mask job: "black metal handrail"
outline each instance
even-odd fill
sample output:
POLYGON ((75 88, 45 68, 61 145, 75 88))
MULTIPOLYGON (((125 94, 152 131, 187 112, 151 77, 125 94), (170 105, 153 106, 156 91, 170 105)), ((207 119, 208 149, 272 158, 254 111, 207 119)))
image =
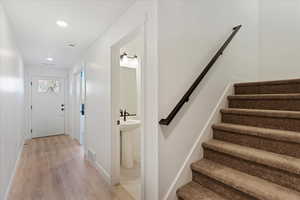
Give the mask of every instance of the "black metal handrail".
POLYGON ((191 95, 208 72, 214 64, 223 53, 223 52, 229 44, 236 34, 240 29, 242 26, 243 25, 239 25, 235 27, 234 26, 233 31, 229 37, 222 46, 217 52, 211 60, 198 77, 192 85, 181 99, 174 108, 169 115, 165 119, 161 119, 159 122, 159 124, 164 125, 169 125, 179 111, 186 102, 188 102, 191 95))

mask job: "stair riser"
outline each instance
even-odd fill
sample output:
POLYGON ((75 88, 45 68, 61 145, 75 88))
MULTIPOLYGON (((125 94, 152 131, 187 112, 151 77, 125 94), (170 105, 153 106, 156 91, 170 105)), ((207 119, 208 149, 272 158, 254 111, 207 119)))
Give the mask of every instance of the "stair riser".
POLYGON ((288 84, 270 85, 264 85, 240 86, 235 86, 235 94, 279 94, 296 93, 300 93, 300 83, 295 83, 297 84, 288 84))
POLYGON ((222 183, 203 174, 193 171, 193 180, 195 181, 218 194, 219 194, 228 199, 233 200, 260 200, 258 199, 233 188, 222 183))
POLYGON ((214 136, 213 134, 214 139, 215 139, 232 143, 250 147, 264 150, 280 154, 282 154, 295 157, 300 158, 300 144, 274 140, 266 138, 259 137, 248 135, 233 133, 225 131, 219 130, 214 129, 214 136))
POLYGON ((281 118, 259 116, 245 115, 222 113, 222 122, 227 123, 231 123, 236 124, 253 126, 266 128, 279 129, 281 130, 300 131, 300 121, 299 119, 281 118))
POLYGON ((300 191, 300 176, 296 174, 291 173, 278 169, 270 167, 253 162, 242 159, 223 153, 208 149, 204 148, 204 158, 214 161, 221 164, 246 173, 250 175, 256 176, 264 179, 271 182, 287 187, 300 191))
POLYGON ((231 99, 229 101, 229 108, 233 108, 250 109, 257 109, 276 110, 283 110, 296 111, 300 111, 300 99, 294 100, 284 100, 280 99, 264 100, 257 100, 259 99, 253 100, 255 99, 251 100, 231 99))

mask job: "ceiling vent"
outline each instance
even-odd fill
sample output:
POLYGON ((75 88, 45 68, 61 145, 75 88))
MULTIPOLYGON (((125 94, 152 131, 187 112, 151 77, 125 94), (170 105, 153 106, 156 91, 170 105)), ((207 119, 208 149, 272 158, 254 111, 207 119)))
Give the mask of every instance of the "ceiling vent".
POLYGON ((76 43, 70 43, 66 46, 73 48, 77 47, 76 46, 76 43))

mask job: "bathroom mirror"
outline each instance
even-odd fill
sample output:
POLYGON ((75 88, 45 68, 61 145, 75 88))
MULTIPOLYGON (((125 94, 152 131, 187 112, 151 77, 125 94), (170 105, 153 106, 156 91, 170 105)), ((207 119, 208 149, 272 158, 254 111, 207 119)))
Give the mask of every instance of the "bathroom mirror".
POLYGON ((136 114, 137 112, 138 102, 137 85, 137 81, 136 68, 120 67, 120 109, 125 110, 125 108, 127 112, 131 114, 136 114))

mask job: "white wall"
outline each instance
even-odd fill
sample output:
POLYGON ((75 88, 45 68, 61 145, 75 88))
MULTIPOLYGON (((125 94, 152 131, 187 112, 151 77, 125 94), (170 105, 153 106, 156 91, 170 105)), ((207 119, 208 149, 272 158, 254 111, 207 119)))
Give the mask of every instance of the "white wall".
POLYGON ((53 77, 57 77, 64 78, 65 80, 65 133, 70 135, 72 134, 70 126, 70 121, 69 116, 70 118, 69 111, 70 113, 69 98, 69 70, 68 70, 64 68, 44 67, 38 66, 26 66, 25 69, 25 105, 26 105, 25 109, 26 119, 25 124, 26 122, 26 127, 25 129, 27 138, 31 138, 31 132, 30 134, 31 124, 31 112, 30 108, 31 102, 31 96, 30 83, 32 79, 32 77, 40 76, 53 77))
POLYGON ((22 59, 15 42, 14 35, 10 27, 8 19, 0 2, 0 131, 0 199, 4 200, 8 189, 20 151, 21 151, 25 133, 24 128, 24 75, 22 59))
POLYGON ((213 0, 160 0, 158 6, 158 35, 159 71, 160 75, 159 82, 159 114, 160 118, 165 118, 173 108, 205 66, 214 54, 231 33, 233 27, 242 23, 243 27, 210 72, 207 75, 190 100, 184 107, 168 127, 161 127, 160 139, 159 164, 160 171, 159 175, 160 195, 160 199, 164 198, 179 170, 201 131, 203 128, 228 83, 233 82, 249 80, 256 80, 258 76, 258 54, 259 42, 258 19, 259 5, 258 0, 229 0, 225 1, 213 0))
POLYGON ((145 24, 146 46, 146 52, 147 62, 145 62, 145 73, 146 75, 144 85, 146 93, 145 108, 146 117, 145 124, 145 149, 147 149, 144 153, 147 160, 145 160, 145 171, 147 183, 145 193, 146 199, 152 200, 157 198, 157 190, 158 186, 157 179, 157 141, 157 94, 156 79, 157 75, 156 50, 156 27, 155 25, 156 21, 155 8, 152 1, 139 1, 133 5, 89 48, 83 57, 79 59, 78 63, 85 62, 86 72, 86 135, 86 147, 96 153, 96 161, 104 174, 111 178, 112 161, 111 160, 111 138, 113 133, 111 131, 111 47, 120 41, 124 37, 134 31, 139 27, 145 24))
POLYGON ((261 45, 260 52, 261 50, 260 77, 261 80, 272 80, 292 78, 300 78, 300 73, 299 66, 300 62, 300 58, 299 54, 300 50, 300 28, 299 24, 300 14, 300 0, 278 0, 274 1, 270 0, 260 0, 260 39, 261 45))

